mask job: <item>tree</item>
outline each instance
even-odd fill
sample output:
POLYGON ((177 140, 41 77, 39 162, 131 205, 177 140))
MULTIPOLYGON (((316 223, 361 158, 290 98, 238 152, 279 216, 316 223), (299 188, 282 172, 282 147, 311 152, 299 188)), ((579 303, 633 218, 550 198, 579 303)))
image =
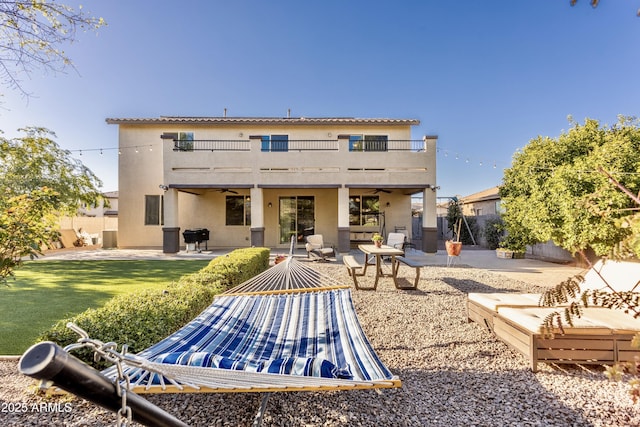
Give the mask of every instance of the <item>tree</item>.
POLYGON ((34 257, 41 253, 40 249, 42 245, 50 241, 55 235, 54 225, 56 217, 62 214, 75 214, 80 204, 95 205, 103 198, 98 189, 102 184, 98 177, 79 161, 72 158, 69 151, 61 149, 53 139, 54 134, 43 128, 28 128, 20 130, 26 134, 22 137, 9 140, 0 136, 0 227, 0 282, 6 283, 6 278, 13 275, 13 270, 21 264, 21 259, 26 256, 34 257))
POLYGON ((447 210, 447 215, 446 217, 449 230, 452 232, 454 241, 459 241, 466 245, 471 244, 475 244, 475 237, 470 234, 471 233, 477 234, 477 225, 475 217, 468 217, 463 215, 461 202, 455 197, 449 204, 447 210))
MULTIPOLYGON (((612 284, 604 280, 606 289, 598 290, 582 290, 580 286, 583 277, 577 276, 569 279, 546 291, 541 298, 541 305, 549 306, 557 308, 564 307, 562 311, 554 311, 544 319, 542 327, 549 335, 556 325, 562 332, 564 322, 573 325, 573 318, 581 316, 585 307, 592 306, 621 310, 636 318, 640 318, 640 292, 636 291, 621 292, 616 290, 612 284)), ((614 259, 634 258, 640 260, 640 213, 635 212, 627 214, 616 221, 616 225, 620 228, 629 230, 629 234, 614 246, 606 257, 614 259)), ((632 362, 620 362, 605 368, 605 374, 610 380, 621 381, 624 374, 628 372, 630 376, 628 383, 630 387, 629 393, 635 403, 640 402, 640 359, 632 362)), ((614 178, 608 171, 601 168, 598 170, 608 178, 611 184, 616 187, 640 208, 640 195, 635 195, 614 178)), ((640 349, 640 333, 637 333, 631 342, 631 348, 640 349)))
POLYGON ((627 214, 634 206, 633 201, 623 193, 611 185, 607 177, 598 171, 598 167, 606 169, 625 187, 637 194, 640 189, 640 159, 637 155, 640 149, 640 129, 638 119, 619 117, 618 123, 610 127, 601 127, 598 121, 587 118, 583 126, 570 119, 573 128, 556 138, 538 137, 530 141, 526 147, 515 154, 511 168, 506 170, 500 192, 505 210, 503 217, 508 234, 512 239, 529 244, 551 241, 573 253, 582 252, 591 247, 597 255, 606 254, 629 233, 629 228, 618 227, 616 221, 627 214))
POLYGON ((54 0, 2 0, 0 4, 0 77, 5 86, 22 92, 25 96, 29 94, 23 89, 21 82, 23 75, 29 75, 32 69, 41 67, 49 71, 58 72, 72 66, 71 60, 63 50, 63 45, 75 42, 77 31, 96 30, 107 24, 102 18, 91 17, 83 11, 81 6, 76 10, 63 4, 59 4, 54 0))
MULTIPOLYGON (((640 204, 640 160, 637 155, 640 149, 640 128, 638 119, 619 117, 617 125, 602 128, 597 121, 588 119, 581 125, 570 120, 572 128, 557 138, 539 137, 533 140, 521 151, 515 154, 512 167, 505 172, 501 193, 505 210, 504 219, 509 233, 531 244, 551 240, 568 250, 580 253, 585 263, 590 264, 584 250, 592 247, 596 254, 608 258, 640 257, 640 214, 636 212, 640 204)), ((640 292, 618 292, 607 283, 609 290, 581 290, 581 276, 575 276, 542 294, 541 305, 558 308, 545 318, 542 327, 548 334, 556 327, 562 331, 564 323, 572 325, 572 317, 581 316, 585 307, 594 306, 623 310, 635 317, 640 317, 640 292)), ((627 369, 632 375, 630 392, 635 402, 640 400, 640 363, 627 363, 607 368, 606 376, 619 380, 627 369)), ((640 349, 640 333, 631 345, 640 349)))

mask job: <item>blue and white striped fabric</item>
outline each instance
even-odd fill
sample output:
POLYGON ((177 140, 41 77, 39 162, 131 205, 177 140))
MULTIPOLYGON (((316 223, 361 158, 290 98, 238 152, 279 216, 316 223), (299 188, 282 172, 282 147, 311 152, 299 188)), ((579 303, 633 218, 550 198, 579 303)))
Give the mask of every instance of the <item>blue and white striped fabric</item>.
MULTIPOLYGON (((343 379, 357 381, 387 381, 396 379, 379 359, 366 337, 357 318, 351 297, 351 290, 347 288, 340 289, 260 295, 223 295, 216 298, 213 304, 194 320, 172 335, 137 355, 152 362, 224 369, 246 372, 343 379)), ((137 385, 157 384, 160 379, 158 374, 150 374, 140 368, 128 368, 131 381, 137 385)))

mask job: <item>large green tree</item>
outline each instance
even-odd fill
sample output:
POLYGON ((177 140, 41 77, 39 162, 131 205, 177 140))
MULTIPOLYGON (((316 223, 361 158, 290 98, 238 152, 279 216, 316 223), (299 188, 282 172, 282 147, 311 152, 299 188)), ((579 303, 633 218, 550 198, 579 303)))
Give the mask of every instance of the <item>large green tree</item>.
POLYGON ((56 135, 44 128, 27 128, 21 130, 25 135, 11 140, 0 136, 0 217, 0 282, 6 283, 6 277, 13 275, 13 270, 19 266, 23 257, 39 255, 41 244, 47 243, 55 234, 54 226, 56 218, 62 214, 74 214, 81 204, 94 205, 102 198, 99 188, 102 184, 99 178, 78 160, 73 158, 70 152, 61 148, 53 139, 56 135))
POLYGON ((598 255, 609 253, 631 230, 618 225, 616 220, 627 215, 636 206, 628 196, 612 185, 608 177, 598 170, 605 169, 622 185, 636 195, 640 189, 640 129, 638 119, 619 116, 618 123, 612 126, 601 126, 597 120, 586 119, 584 125, 570 120, 571 128, 556 138, 538 137, 530 141, 528 145, 514 155, 512 166, 505 171, 500 192, 505 210, 504 218, 509 239, 528 244, 551 241, 573 253, 581 252, 591 247, 598 255))

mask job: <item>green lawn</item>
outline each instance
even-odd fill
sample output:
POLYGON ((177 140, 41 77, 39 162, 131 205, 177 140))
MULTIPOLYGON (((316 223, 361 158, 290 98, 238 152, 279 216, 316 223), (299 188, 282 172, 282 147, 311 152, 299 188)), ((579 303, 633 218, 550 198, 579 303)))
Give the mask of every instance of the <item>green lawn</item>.
POLYGON ((197 271, 208 264, 209 260, 156 260, 94 261, 33 261, 25 263, 23 267, 16 271, 16 280, 8 279, 9 287, 0 286, 0 355, 14 355, 21 354, 31 345, 41 333, 59 320, 79 313, 89 308, 99 307, 111 297, 138 289, 159 288, 185 274, 197 271))

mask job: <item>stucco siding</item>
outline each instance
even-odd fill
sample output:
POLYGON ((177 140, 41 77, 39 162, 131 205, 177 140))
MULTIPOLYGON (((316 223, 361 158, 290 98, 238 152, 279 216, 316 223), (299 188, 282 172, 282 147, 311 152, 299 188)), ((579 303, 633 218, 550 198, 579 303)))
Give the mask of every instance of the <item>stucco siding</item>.
MULTIPOLYGON (((123 247, 163 247, 163 228, 180 228, 180 246, 184 247, 182 232, 187 229, 206 228, 210 230, 209 247, 242 247, 251 245, 252 232, 264 229, 264 245, 272 247, 285 246, 280 240, 279 219, 279 198, 313 196, 315 208, 315 232, 323 235, 326 241, 337 243, 339 228, 345 227, 344 220, 339 225, 339 188, 351 194, 378 194, 387 232, 393 232, 396 226, 405 226, 411 236, 411 194, 436 185, 436 138, 430 138, 420 141, 411 141, 411 126, 417 122, 359 119, 336 119, 327 124, 319 119, 274 120, 277 124, 255 123, 250 119, 236 121, 220 119, 214 123, 193 119, 191 123, 161 119, 144 120, 128 119, 110 119, 106 121, 119 125, 119 223, 118 246, 123 247), (259 196, 260 206, 252 199, 252 209, 260 213, 263 224, 226 226, 226 196, 234 193, 220 192, 229 187, 238 195, 259 196), (383 151, 350 151, 348 135, 385 135, 390 149, 383 151), (145 195, 165 197, 165 224, 145 225, 145 195), (288 135, 289 143, 287 152, 263 151, 262 135, 288 135), (160 136, 192 131, 198 149, 191 151, 175 150, 173 139, 160 136), (376 192, 377 187, 387 188, 389 192, 376 192), (202 149, 209 143, 212 149, 202 149)), ((435 221, 435 203, 424 214, 435 221)))

